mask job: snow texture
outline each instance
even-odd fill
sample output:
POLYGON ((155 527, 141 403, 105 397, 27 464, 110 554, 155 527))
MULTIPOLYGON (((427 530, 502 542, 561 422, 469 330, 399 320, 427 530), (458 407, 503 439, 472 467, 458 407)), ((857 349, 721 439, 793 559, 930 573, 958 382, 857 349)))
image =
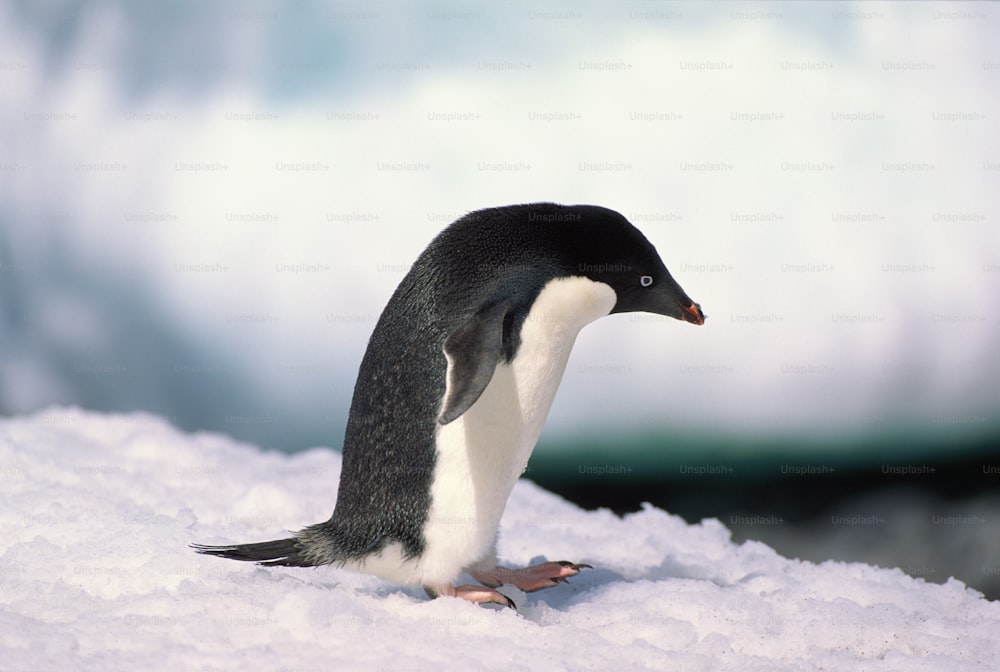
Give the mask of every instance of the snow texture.
POLYGON ((940 586, 909 577, 900 570, 836 562, 816 564, 783 558, 760 542, 732 543, 728 529, 714 519, 692 525, 652 506, 621 519, 607 511, 586 512, 524 480, 516 485, 502 522, 501 559, 509 565, 565 559, 594 565, 567 585, 528 595, 505 586, 519 610, 478 606, 451 598, 428 600, 420 589, 400 588, 373 577, 331 568, 265 568, 194 554, 187 544, 262 541, 329 517, 341 465, 338 452, 318 448, 292 456, 260 450, 218 435, 184 434, 153 415, 104 416, 66 408, 0 421, 0 666, 5 670, 122 669, 469 670, 901 670, 1000 670, 1000 606, 952 579, 940 586))

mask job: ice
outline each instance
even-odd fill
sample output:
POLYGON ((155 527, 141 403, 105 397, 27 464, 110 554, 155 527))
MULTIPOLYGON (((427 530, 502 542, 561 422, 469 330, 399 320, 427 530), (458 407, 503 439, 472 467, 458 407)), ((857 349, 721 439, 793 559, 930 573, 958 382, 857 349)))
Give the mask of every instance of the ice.
POLYGON ((818 564, 785 558, 758 541, 734 544, 726 527, 715 519, 692 524, 651 506, 620 519, 607 511, 586 512, 524 480, 515 487, 502 524, 501 559, 508 565, 565 559, 594 565, 566 585, 529 595, 505 586, 519 610, 483 607, 448 598, 429 600, 419 588, 400 588, 373 577, 331 568, 264 568, 194 554, 187 544, 262 541, 323 519, 331 512, 340 469, 340 454, 321 447, 292 456, 264 451, 219 435, 184 433, 152 415, 108 416, 70 408, 53 408, 35 415, 0 420, 0 666, 4 669, 168 669, 643 670, 991 670, 1000 668, 1000 606, 955 580, 934 585, 892 569, 830 561, 818 564))

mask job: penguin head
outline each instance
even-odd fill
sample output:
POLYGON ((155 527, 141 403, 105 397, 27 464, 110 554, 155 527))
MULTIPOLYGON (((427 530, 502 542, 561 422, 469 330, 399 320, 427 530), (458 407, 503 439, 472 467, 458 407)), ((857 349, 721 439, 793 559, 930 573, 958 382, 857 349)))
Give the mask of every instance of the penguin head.
POLYGON ((699 305, 692 300, 672 277, 654 247, 637 228, 618 212, 597 206, 568 206, 579 215, 577 239, 580 245, 573 245, 571 253, 575 267, 571 272, 605 284, 614 290, 618 299, 610 313, 645 312, 663 315, 698 325, 704 324, 705 317, 699 305))
MULTIPOLYGON (((473 298, 470 308, 475 312, 509 299, 517 316, 525 312, 544 285, 556 277, 583 277, 607 285, 615 292, 616 302, 610 313, 651 312, 701 326, 706 318, 699 307, 672 277, 654 247, 645 236, 620 213, 600 206, 532 203, 476 211, 455 222, 428 247, 427 262, 437 264, 448 288, 461 287, 464 294, 473 298)), ((457 292, 448 303, 456 300, 457 292)))

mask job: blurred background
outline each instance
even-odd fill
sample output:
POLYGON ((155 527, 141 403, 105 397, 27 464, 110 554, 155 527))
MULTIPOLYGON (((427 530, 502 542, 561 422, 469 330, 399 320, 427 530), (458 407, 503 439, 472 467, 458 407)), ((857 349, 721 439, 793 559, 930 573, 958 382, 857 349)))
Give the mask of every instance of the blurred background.
POLYGON ((790 557, 866 561, 941 583, 952 576, 1000 598, 1000 232, 1000 6, 991 3, 509 2, 490 5, 453 2, 10 2, 0 5, 0 411, 13 416, 64 403, 107 412, 150 411, 187 430, 221 432, 277 451, 339 446, 358 364, 377 315, 415 257, 439 230, 470 209, 539 200, 599 204, 622 211, 654 242, 673 275, 711 318, 701 328, 646 315, 620 315, 591 324, 581 335, 527 477, 587 507, 634 511, 646 500, 693 521, 718 516, 741 539, 760 539, 790 557))

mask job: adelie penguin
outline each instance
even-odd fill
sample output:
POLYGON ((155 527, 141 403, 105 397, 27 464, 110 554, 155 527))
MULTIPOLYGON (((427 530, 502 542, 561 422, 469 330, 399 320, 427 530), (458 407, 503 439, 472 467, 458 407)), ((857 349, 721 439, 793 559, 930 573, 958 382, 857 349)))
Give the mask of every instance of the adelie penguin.
POLYGON ((390 299, 375 328, 359 370, 343 444, 342 470, 335 508, 330 520, 309 526, 289 538, 259 543, 219 546, 194 545, 197 552, 267 565, 312 566, 331 564, 379 576, 398 584, 422 586, 430 596, 454 596, 475 602, 515 606, 495 588, 509 583, 527 592, 554 586, 588 566, 561 560, 517 570, 498 567, 496 549, 499 523, 510 493, 536 444, 578 332, 588 323, 612 313, 646 311, 701 325, 705 315, 671 276, 650 241, 621 214, 599 206, 538 203, 480 210, 458 219, 439 234, 419 256, 390 299), (465 572, 483 585, 454 585, 465 572))

